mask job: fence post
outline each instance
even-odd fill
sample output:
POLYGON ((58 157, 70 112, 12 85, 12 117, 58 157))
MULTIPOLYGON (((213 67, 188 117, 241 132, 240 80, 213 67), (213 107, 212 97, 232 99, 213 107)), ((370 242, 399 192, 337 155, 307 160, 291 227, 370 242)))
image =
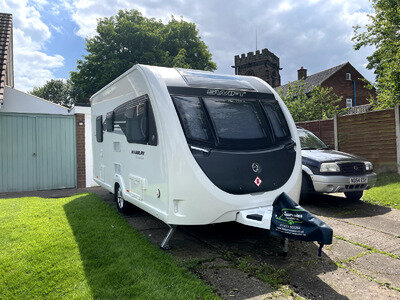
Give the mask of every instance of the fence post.
POLYGON ((335 150, 339 150, 338 143, 338 136, 337 119, 337 115, 336 113, 333 117, 334 127, 334 142, 335 150))
POLYGON ((396 105, 394 109, 395 111, 395 119, 396 137, 396 146, 397 152, 396 150, 397 156, 397 168, 399 176, 400 174, 400 122, 399 109, 399 105, 396 105))

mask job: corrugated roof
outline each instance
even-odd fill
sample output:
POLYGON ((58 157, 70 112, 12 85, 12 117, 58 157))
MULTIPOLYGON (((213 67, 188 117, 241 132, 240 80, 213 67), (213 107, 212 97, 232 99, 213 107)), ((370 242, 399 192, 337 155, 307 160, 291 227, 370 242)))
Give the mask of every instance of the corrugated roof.
MULTIPOLYGON (((306 93, 310 92, 313 88, 314 87, 319 85, 329 78, 335 73, 345 66, 348 62, 339 65, 331 68, 320 72, 309 76, 304 80, 305 86, 305 93, 306 93)), ((281 89, 283 90, 283 94, 285 95, 290 85, 295 83, 299 80, 292 82, 290 82, 287 84, 280 86, 274 88, 277 93, 281 89)))
POLYGON ((8 55, 10 41, 12 29, 12 15, 5 13, 0 13, 0 103, 3 101, 4 91, 6 80, 6 70, 8 55))

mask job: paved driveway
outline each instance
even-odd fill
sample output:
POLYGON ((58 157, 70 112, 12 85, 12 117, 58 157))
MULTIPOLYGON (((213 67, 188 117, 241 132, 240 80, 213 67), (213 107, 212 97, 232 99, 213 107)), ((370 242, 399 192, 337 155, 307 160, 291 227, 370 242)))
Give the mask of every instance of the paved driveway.
MULTIPOLYGON (((247 298, 262 299, 266 297, 290 298, 297 296, 308 298, 337 299, 400 299, 400 211, 365 203, 361 201, 350 202, 340 195, 332 196, 323 195, 311 199, 302 206, 314 213, 333 228, 335 237, 332 245, 325 246, 321 258, 317 257, 318 246, 312 243, 298 242, 291 242, 288 257, 284 258, 279 255, 281 247, 279 239, 269 236, 267 231, 232 223, 203 226, 181 226, 170 242, 174 248, 169 252, 209 283, 222 298, 246 299, 247 298), (282 288, 277 291, 273 288, 286 283, 288 288, 282 288)), ((124 218, 137 230, 148 237, 151 242, 159 245, 167 231, 165 224, 138 208, 124 218)), ((78 190, 60 190, 53 191, 13 194, 8 196, 36 195, 43 197, 58 197, 71 195, 78 190)), ((100 188, 81 189, 77 192, 94 192, 106 200, 110 205, 114 205, 112 195, 100 188)))

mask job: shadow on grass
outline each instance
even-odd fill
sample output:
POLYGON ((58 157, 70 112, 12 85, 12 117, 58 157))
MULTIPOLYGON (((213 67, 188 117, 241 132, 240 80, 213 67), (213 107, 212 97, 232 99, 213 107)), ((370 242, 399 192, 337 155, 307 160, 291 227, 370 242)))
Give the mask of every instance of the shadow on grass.
POLYGON ((391 210, 391 208, 383 206, 371 204, 360 200, 356 201, 349 200, 343 196, 339 196, 326 194, 312 194, 300 204, 305 208, 315 214, 327 217, 334 217, 339 219, 354 218, 360 218, 371 217, 385 214, 391 210))
POLYGON ((97 196, 92 194, 88 194, 77 198, 64 205, 64 210, 78 246, 86 278, 91 290, 93 298, 109 299, 124 298, 182 299, 199 297, 208 299, 215 298, 210 288, 193 275, 186 269, 179 266, 171 256, 159 250, 157 246, 150 244, 146 238, 137 232, 107 203, 97 196))

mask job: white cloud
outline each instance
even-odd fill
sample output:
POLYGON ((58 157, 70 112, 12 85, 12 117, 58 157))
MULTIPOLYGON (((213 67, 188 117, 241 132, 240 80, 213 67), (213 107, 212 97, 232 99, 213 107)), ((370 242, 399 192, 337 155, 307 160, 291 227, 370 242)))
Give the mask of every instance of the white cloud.
POLYGON ((51 35, 50 29, 41 19, 39 9, 42 9, 43 5, 47 5, 47 1, 43 0, 37 0, 30 3, 26 0, 16 0, 10 1, 0 0, 0 6, 3 12, 13 13, 14 41, 14 65, 15 87, 24 91, 30 91, 33 87, 42 85, 48 80, 54 78, 52 69, 62 67, 64 63, 64 58, 59 55, 49 55, 45 53, 45 43, 50 39, 51 35))

